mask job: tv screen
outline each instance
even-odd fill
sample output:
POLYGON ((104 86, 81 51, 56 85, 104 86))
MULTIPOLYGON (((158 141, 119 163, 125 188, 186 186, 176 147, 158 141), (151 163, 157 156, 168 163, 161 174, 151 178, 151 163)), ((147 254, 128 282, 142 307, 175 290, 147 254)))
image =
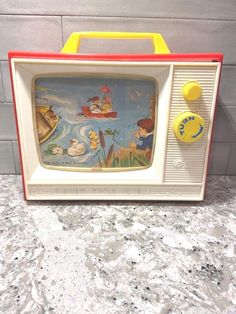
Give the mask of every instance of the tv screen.
POLYGON ((41 164, 45 167, 54 169, 75 171, 86 170, 106 170, 110 171, 125 170, 136 170, 149 167, 152 163, 156 125, 157 85, 154 80, 146 77, 123 76, 79 76, 49 75, 34 78, 33 86, 34 92, 35 132, 41 164))

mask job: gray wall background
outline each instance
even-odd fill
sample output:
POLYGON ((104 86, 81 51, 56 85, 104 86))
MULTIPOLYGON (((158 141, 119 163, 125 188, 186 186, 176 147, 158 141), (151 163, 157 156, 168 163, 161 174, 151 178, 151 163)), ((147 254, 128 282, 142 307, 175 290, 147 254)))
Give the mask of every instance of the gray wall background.
MULTIPOLYGON (((19 173, 19 159, 13 110, 11 90, 7 58, 7 51, 12 50, 51 51, 60 51, 70 33, 76 31, 122 31, 145 32, 158 32, 163 34, 172 52, 221 52, 225 53, 220 93, 214 135, 214 141, 211 152, 210 173, 220 175, 236 175, 236 89, 235 85, 236 77, 236 0, 145 0, 99 0, 43 0, 39 1, 25 0, 0 0, 0 173, 19 173)), ((84 42, 84 51, 98 52, 101 47, 97 41, 84 42)), ((123 51, 128 48, 118 43, 111 46, 107 43, 105 52, 116 52, 123 51)), ((145 42, 143 47, 137 44, 137 50, 141 52, 150 49, 145 42)), ((131 51, 133 47, 128 47, 131 51)))

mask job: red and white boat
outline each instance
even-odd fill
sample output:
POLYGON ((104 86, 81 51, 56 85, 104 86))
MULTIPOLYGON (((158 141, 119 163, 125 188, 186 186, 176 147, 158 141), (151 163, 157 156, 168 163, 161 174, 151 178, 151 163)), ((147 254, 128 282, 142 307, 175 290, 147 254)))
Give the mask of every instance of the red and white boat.
POLYGON ((99 119, 100 118, 116 118, 117 116, 117 112, 113 112, 112 110, 112 112, 102 113, 103 112, 99 113, 94 113, 90 111, 89 106, 82 106, 82 112, 86 117, 99 119))

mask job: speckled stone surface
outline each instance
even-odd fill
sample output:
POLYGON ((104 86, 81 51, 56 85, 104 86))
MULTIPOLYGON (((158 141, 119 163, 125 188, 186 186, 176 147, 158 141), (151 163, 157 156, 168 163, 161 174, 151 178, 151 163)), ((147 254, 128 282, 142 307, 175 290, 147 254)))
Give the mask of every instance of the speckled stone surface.
POLYGON ((149 202, 24 202, 22 195, 21 178, 17 176, 0 176, 0 313, 33 313, 80 314, 88 313, 105 314, 121 314, 136 313, 140 314, 189 313, 209 314, 213 313, 236 314, 236 177, 209 177, 206 200, 200 203, 188 202, 175 203, 149 202))

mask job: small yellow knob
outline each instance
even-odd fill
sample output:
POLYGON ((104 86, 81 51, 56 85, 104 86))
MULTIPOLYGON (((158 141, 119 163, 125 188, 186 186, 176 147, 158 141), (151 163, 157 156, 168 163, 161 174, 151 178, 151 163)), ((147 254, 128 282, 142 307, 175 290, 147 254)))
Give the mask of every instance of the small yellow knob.
POLYGON ((205 123, 203 118, 197 114, 192 112, 183 112, 178 115, 175 118, 173 122, 173 130, 175 135, 179 140, 184 142, 191 143, 198 141, 203 135, 205 130, 205 123))
POLYGON ((185 100, 189 101, 193 101, 199 99, 202 93, 202 88, 200 84, 198 82, 194 81, 190 81, 186 83, 185 83, 183 87, 182 88, 182 93, 185 100))

